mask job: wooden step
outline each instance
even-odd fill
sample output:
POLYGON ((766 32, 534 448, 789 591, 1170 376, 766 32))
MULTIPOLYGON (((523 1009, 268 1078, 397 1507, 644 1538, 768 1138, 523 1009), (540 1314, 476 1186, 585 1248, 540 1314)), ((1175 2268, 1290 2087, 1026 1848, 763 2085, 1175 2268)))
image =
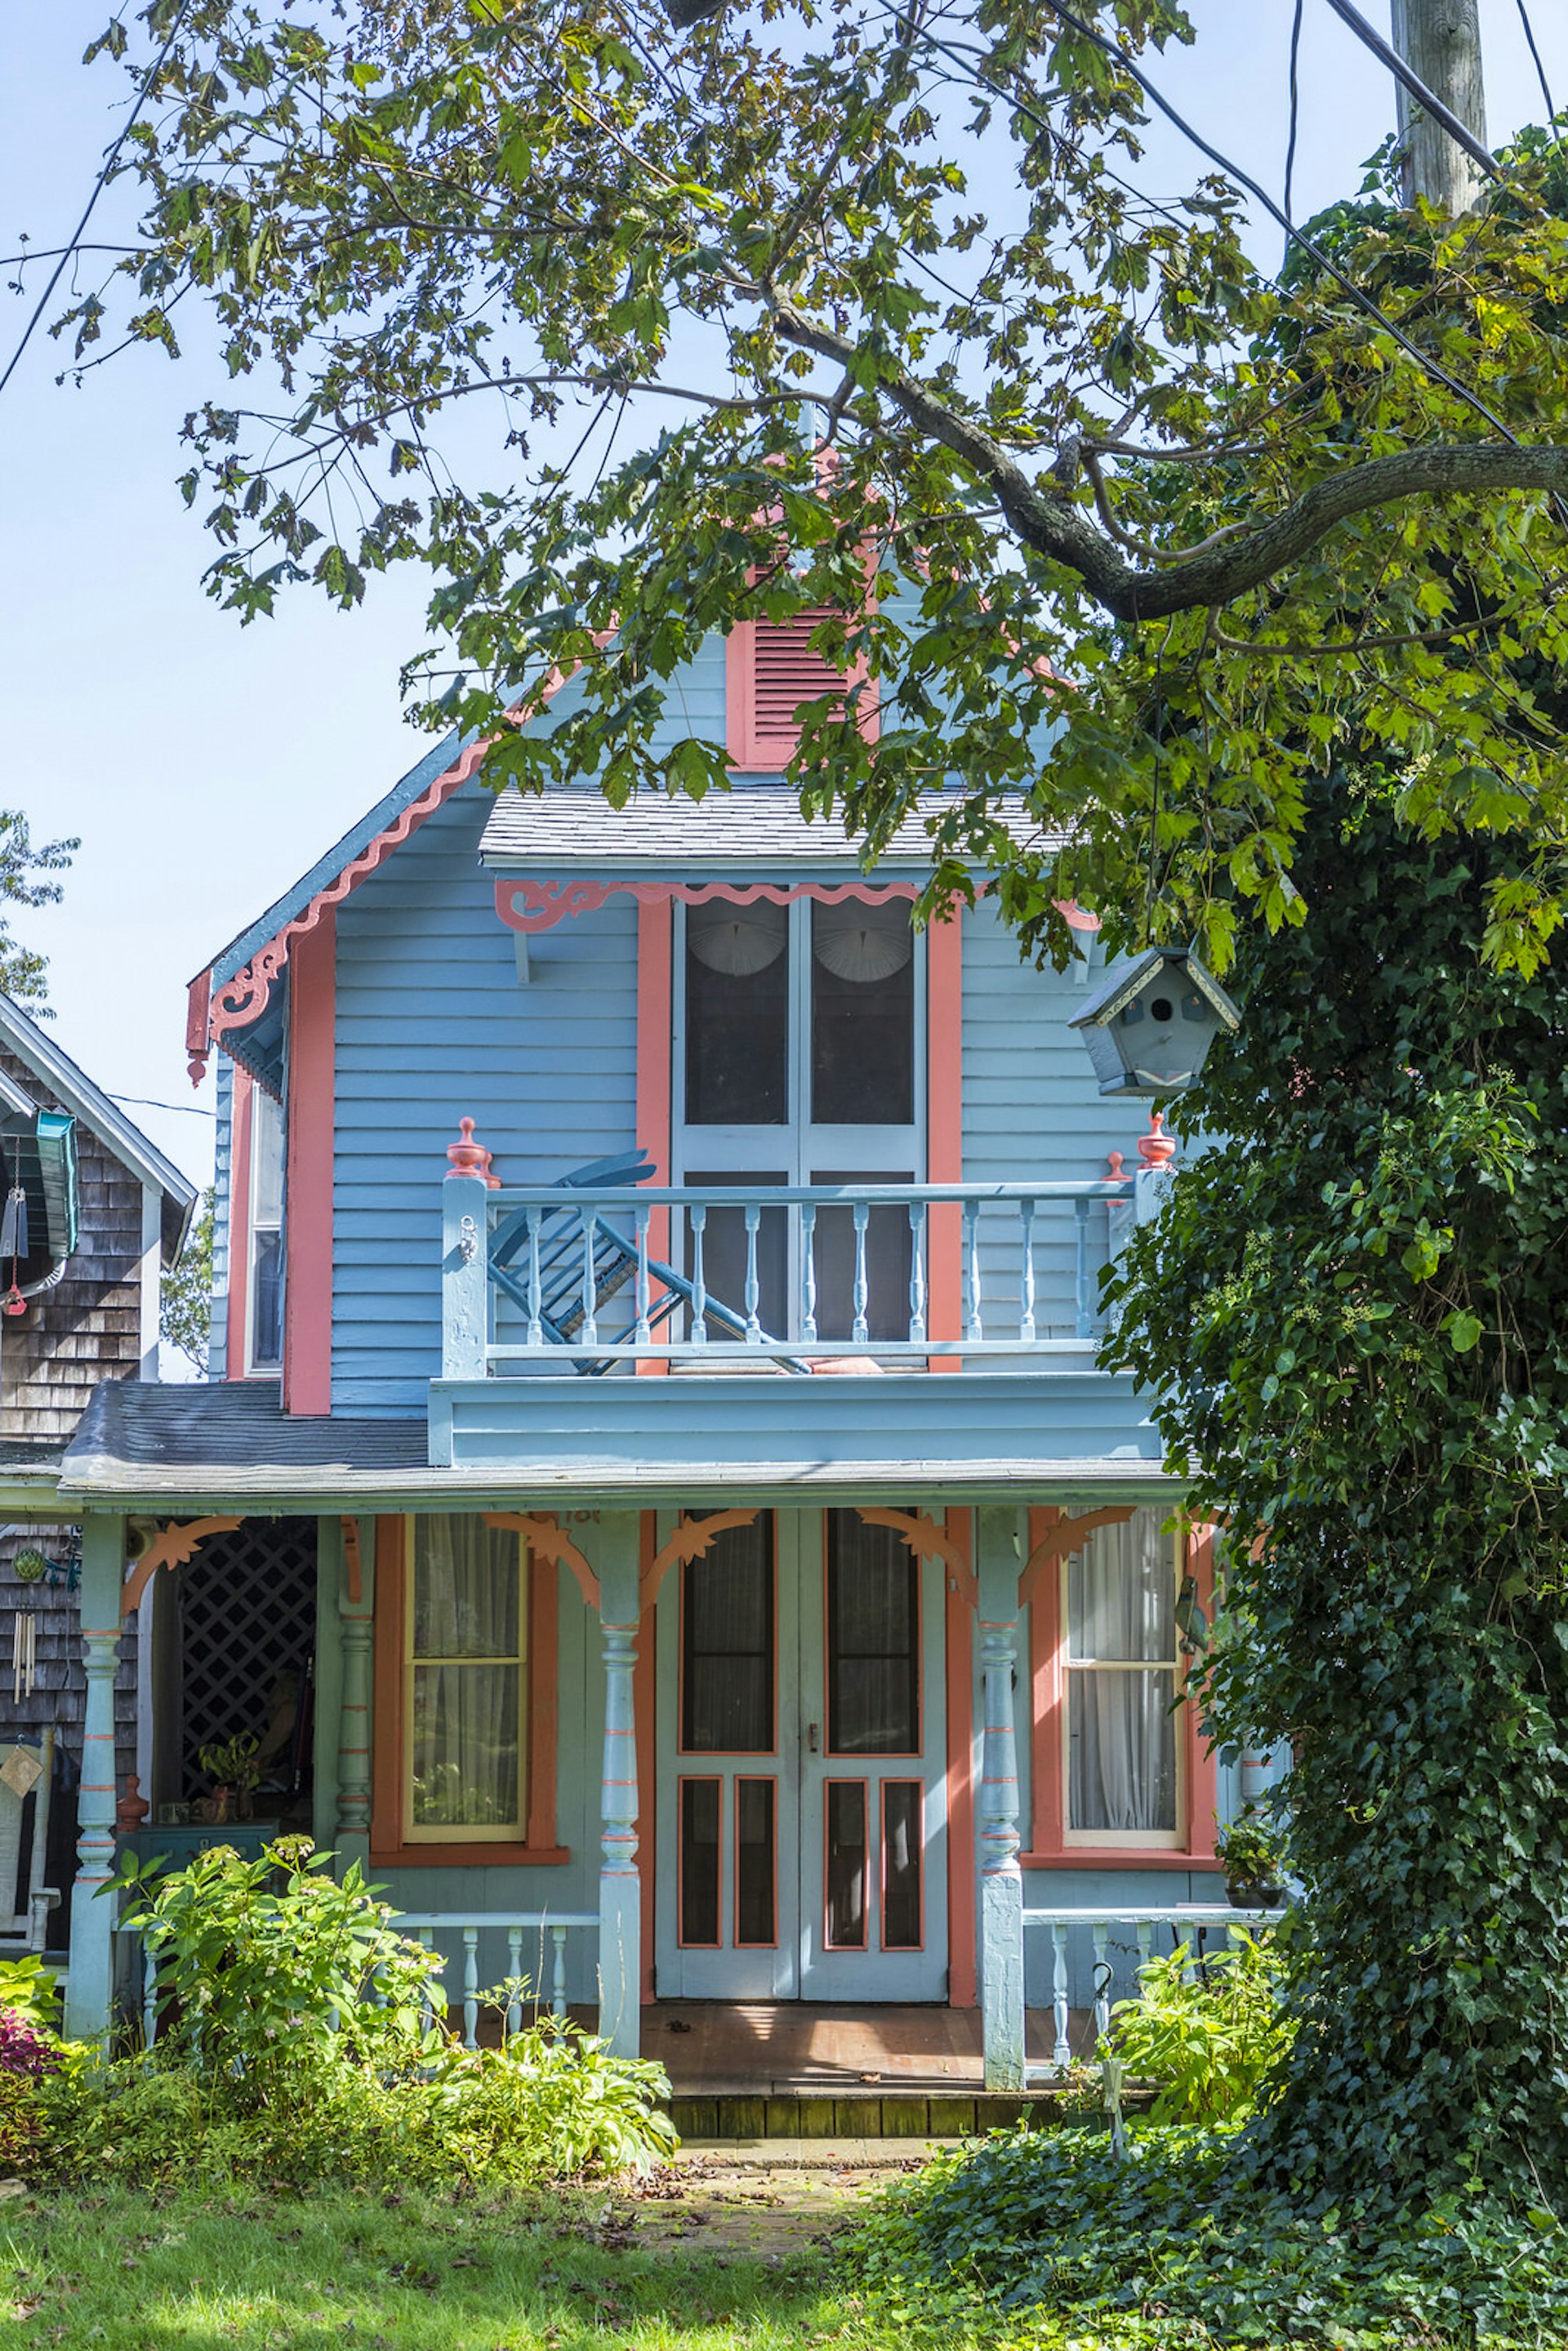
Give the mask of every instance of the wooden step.
POLYGON ((666 2105, 682 2139, 704 2142, 963 2138, 1013 2126, 1028 2116, 1038 2127, 1073 2126, 1086 2119, 1077 2112, 1064 2114, 1050 2091, 1020 2095, 967 2089, 939 2092, 904 2088, 836 2092, 831 2095, 811 2092, 777 2091, 773 2094, 675 2094, 666 2105))

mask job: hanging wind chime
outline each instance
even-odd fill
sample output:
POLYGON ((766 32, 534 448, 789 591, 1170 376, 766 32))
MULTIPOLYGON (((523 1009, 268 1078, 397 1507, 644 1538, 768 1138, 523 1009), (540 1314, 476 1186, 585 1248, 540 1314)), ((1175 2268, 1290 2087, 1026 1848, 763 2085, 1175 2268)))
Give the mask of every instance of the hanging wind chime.
POLYGON ((0 1261, 8 1256, 11 1260, 11 1286, 0 1300, 0 1311, 14 1317, 26 1311, 26 1302, 19 1284, 20 1266, 29 1253, 28 1215, 26 1192, 21 1183, 14 1183, 6 1196, 4 1210, 0 1217, 0 1261))

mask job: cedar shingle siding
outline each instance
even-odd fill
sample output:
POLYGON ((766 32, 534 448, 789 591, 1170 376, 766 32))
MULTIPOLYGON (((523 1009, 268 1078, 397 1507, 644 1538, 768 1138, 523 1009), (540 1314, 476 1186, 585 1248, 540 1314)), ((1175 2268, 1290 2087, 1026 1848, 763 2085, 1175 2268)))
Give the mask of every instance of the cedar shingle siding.
MULTIPOLYGON (((25 1316, 0 1318, 0 1439, 35 1441, 43 1448, 69 1440, 93 1388, 103 1379, 139 1376, 141 1184, 78 1118, 76 1128, 79 1210, 78 1248, 58 1287, 29 1303, 25 1316)), ((60 1809, 72 1809, 85 1707, 78 1596, 59 1587, 19 1584, 10 1569, 17 1551, 35 1545, 51 1558, 65 1557, 75 1530, 40 1525, 0 1537, 0 1623, 5 1635, 3 1713, 5 1731, 33 1739, 52 1723, 70 1765, 73 1787, 60 1809), (33 1610, 37 1619, 37 1678, 33 1696, 12 1702, 8 1620, 18 1607, 33 1610)), ((122 1637, 116 1685, 117 1783, 135 1769, 136 1698, 135 1631, 132 1624, 122 1637)), ((0 1048, 0 1067, 41 1107, 64 1108, 25 1064, 0 1048)), ((0 1289, 9 1282, 10 1267, 0 1267, 0 1289)))

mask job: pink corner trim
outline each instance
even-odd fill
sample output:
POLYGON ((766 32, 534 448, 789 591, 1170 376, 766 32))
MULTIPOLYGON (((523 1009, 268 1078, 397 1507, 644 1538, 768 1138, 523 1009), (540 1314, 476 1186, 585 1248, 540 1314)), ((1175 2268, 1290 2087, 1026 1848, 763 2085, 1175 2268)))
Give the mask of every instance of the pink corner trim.
POLYGON ((913 900, 919 894, 916 883, 856 882, 839 883, 693 883, 577 880, 567 882, 527 880, 499 880, 495 886, 496 909, 500 921, 511 930, 531 934, 551 929, 563 919, 601 908, 611 894, 622 891, 644 905, 675 901, 698 905, 716 900, 745 905, 765 900, 782 905, 803 896, 835 904, 852 898, 874 904, 894 899, 913 900))

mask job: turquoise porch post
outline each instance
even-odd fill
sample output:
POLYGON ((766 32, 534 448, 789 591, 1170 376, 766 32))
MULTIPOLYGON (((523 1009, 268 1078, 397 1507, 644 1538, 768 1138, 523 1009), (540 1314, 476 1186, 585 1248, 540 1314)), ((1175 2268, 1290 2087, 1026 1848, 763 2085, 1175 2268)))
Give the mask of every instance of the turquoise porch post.
POLYGON ((605 1690, 604 1745, 601 1781, 599 1964, 601 2034, 616 2055, 636 2056, 640 2049, 641 1899, 636 1859, 638 1796, 633 1678, 639 1614, 639 1520, 634 1512, 604 1513, 593 1558, 599 1582, 605 1690))
POLYGON ((116 1809, 114 1687, 118 1658, 126 1545, 125 1519, 120 1513, 88 1512, 82 1521, 80 1607, 87 1687, 78 1811, 78 1865, 73 1891, 64 2022, 68 2039, 104 2041, 112 2021, 115 1905, 97 1896, 114 1869, 116 1809))
POLYGON ((1013 1508, 994 1508, 977 1512, 977 1561, 983 1710, 982 1778, 977 1811, 980 1866, 980 1974, 985 2087, 991 2091, 1021 2092, 1025 2085, 1024 1949, 1014 1687, 1020 1565, 1019 1512, 1013 1508))
POLYGON ((356 1520, 352 1552, 340 1527, 330 1530, 337 1541, 336 1582, 340 1661, 340 1694, 337 1750, 337 1819, 333 1842, 339 1876, 355 1861, 369 1875, 371 1811, 371 1701, 375 1558, 374 1520, 356 1520))

